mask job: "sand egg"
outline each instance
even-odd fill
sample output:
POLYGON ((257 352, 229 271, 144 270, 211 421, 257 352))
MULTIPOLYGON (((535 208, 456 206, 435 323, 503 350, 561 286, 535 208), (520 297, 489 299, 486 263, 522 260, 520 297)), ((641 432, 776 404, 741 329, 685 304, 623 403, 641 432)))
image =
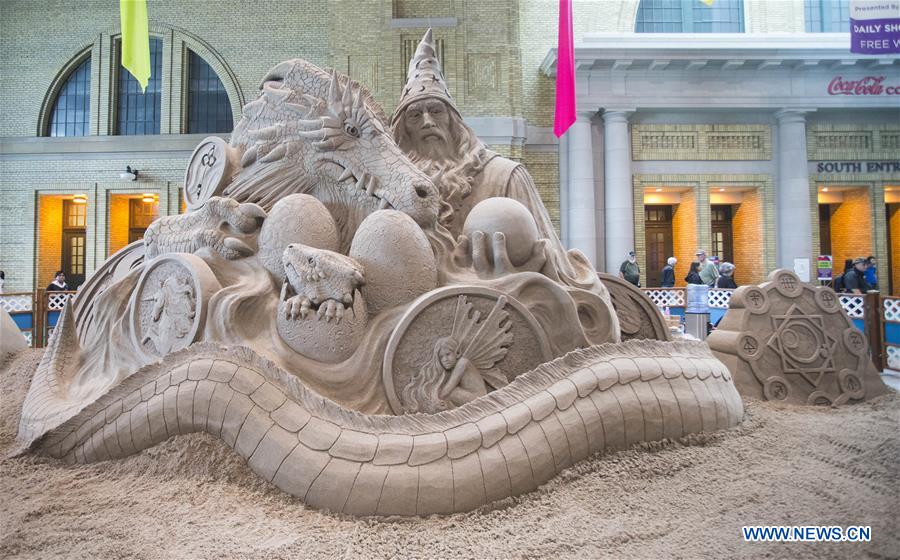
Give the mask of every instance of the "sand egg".
POLYGON ((366 283, 361 290, 366 301, 369 313, 376 313, 411 301, 420 295, 435 288, 437 284, 437 270, 435 257, 429 242, 421 228, 407 215, 395 210, 380 210, 369 215, 360 225, 354 237, 349 254, 364 267, 366 283))
POLYGON ((282 253, 288 244, 297 243, 320 249, 338 251, 338 231, 334 220, 324 204, 314 197, 304 194, 292 194, 278 201, 271 209, 260 230, 258 257, 263 266, 280 281, 285 278, 282 262, 282 253))

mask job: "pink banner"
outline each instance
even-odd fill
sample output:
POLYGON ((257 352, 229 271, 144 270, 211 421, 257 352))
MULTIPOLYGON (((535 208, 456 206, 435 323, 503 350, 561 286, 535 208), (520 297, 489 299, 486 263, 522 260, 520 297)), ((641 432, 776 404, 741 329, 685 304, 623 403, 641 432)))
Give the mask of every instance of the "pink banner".
POLYGON ((554 132, 557 137, 561 137, 576 120, 576 105, 572 16, 572 9, 571 0, 560 0, 559 9, 558 52, 556 84, 556 98, 554 128, 554 132))

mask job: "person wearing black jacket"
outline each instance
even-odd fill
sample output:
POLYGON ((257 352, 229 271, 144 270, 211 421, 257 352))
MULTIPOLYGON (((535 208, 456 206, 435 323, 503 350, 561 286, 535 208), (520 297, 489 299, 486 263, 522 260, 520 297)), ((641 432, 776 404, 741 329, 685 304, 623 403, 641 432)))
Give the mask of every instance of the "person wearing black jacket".
POLYGON ((662 270, 661 282, 660 287, 667 288, 675 287, 675 278, 674 267, 678 260, 674 257, 669 257, 667 260, 667 264, 662 270))
POLYGON ((727 262, 723 262, 720 266, 719 270, 721 275, 717 278, 715 287, 722 289, 736 289, 737 287, 733 277, 735 266, 731 263, 727 262))
POLYGON ((47 286, 46 291, 66 291, 70 290, 69 286, 65 281, 65 275, 63 271, 57 271, 54 276, 54 280, 47 286))
POLYGON ((843 275, 843 285, 846 292, 857 294, 864 294, 872 288, 868 283, 865 278, 866 262, 865 258, 860 257, 853 260, 853 267, 843 275))
POLYGON ((705 284, 700 277, 700 263, 697 261, 693 261, 690 266, 689 273, 686 275, 685 280, 688 284, 705 284))

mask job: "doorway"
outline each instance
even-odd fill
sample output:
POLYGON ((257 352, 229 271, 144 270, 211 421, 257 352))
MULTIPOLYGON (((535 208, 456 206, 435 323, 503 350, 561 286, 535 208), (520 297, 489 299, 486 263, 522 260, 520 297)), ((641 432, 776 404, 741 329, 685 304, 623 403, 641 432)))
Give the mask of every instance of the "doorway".
POLYGON ((818 204, 819 216, 819 239, 820 241, 819 254, 824 255, 832 255, 831 228, 831 204, 818 204))
POLYGON ((85 280, 86 245, 86 203, 73 200, 63 200, 63 215, 61 269, 66 274, 66 282, 71 290, 77 289, 85 280))
POLYGON ((712 205, 710 209, 711 215, 711 256, 717 256, 720 262, 727 262, 734 263, 733 242, 732 207, 729 205, 712 205))
POLYGON ((672 205, 661 205, 659 206, 645 206, 645 225, 646 271, 647 287, 660 287, 662 269, 666 264, 667 259, 673 255, 672 210, 672 205))

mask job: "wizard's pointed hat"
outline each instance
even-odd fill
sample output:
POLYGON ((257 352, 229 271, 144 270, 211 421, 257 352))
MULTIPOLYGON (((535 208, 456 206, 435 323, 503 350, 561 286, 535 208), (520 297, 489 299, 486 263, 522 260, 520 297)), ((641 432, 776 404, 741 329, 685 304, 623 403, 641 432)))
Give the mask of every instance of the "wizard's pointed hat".
POLYGON ((420 42, 413 57, 408 66, 407 83, 403 90, 399 104, 392 116, 392 124, 411 103, 426 98, 436 98, 442 100, 455 112, 460 114, 449 92, 436 51, 432 30, 429 28, 420 42))

